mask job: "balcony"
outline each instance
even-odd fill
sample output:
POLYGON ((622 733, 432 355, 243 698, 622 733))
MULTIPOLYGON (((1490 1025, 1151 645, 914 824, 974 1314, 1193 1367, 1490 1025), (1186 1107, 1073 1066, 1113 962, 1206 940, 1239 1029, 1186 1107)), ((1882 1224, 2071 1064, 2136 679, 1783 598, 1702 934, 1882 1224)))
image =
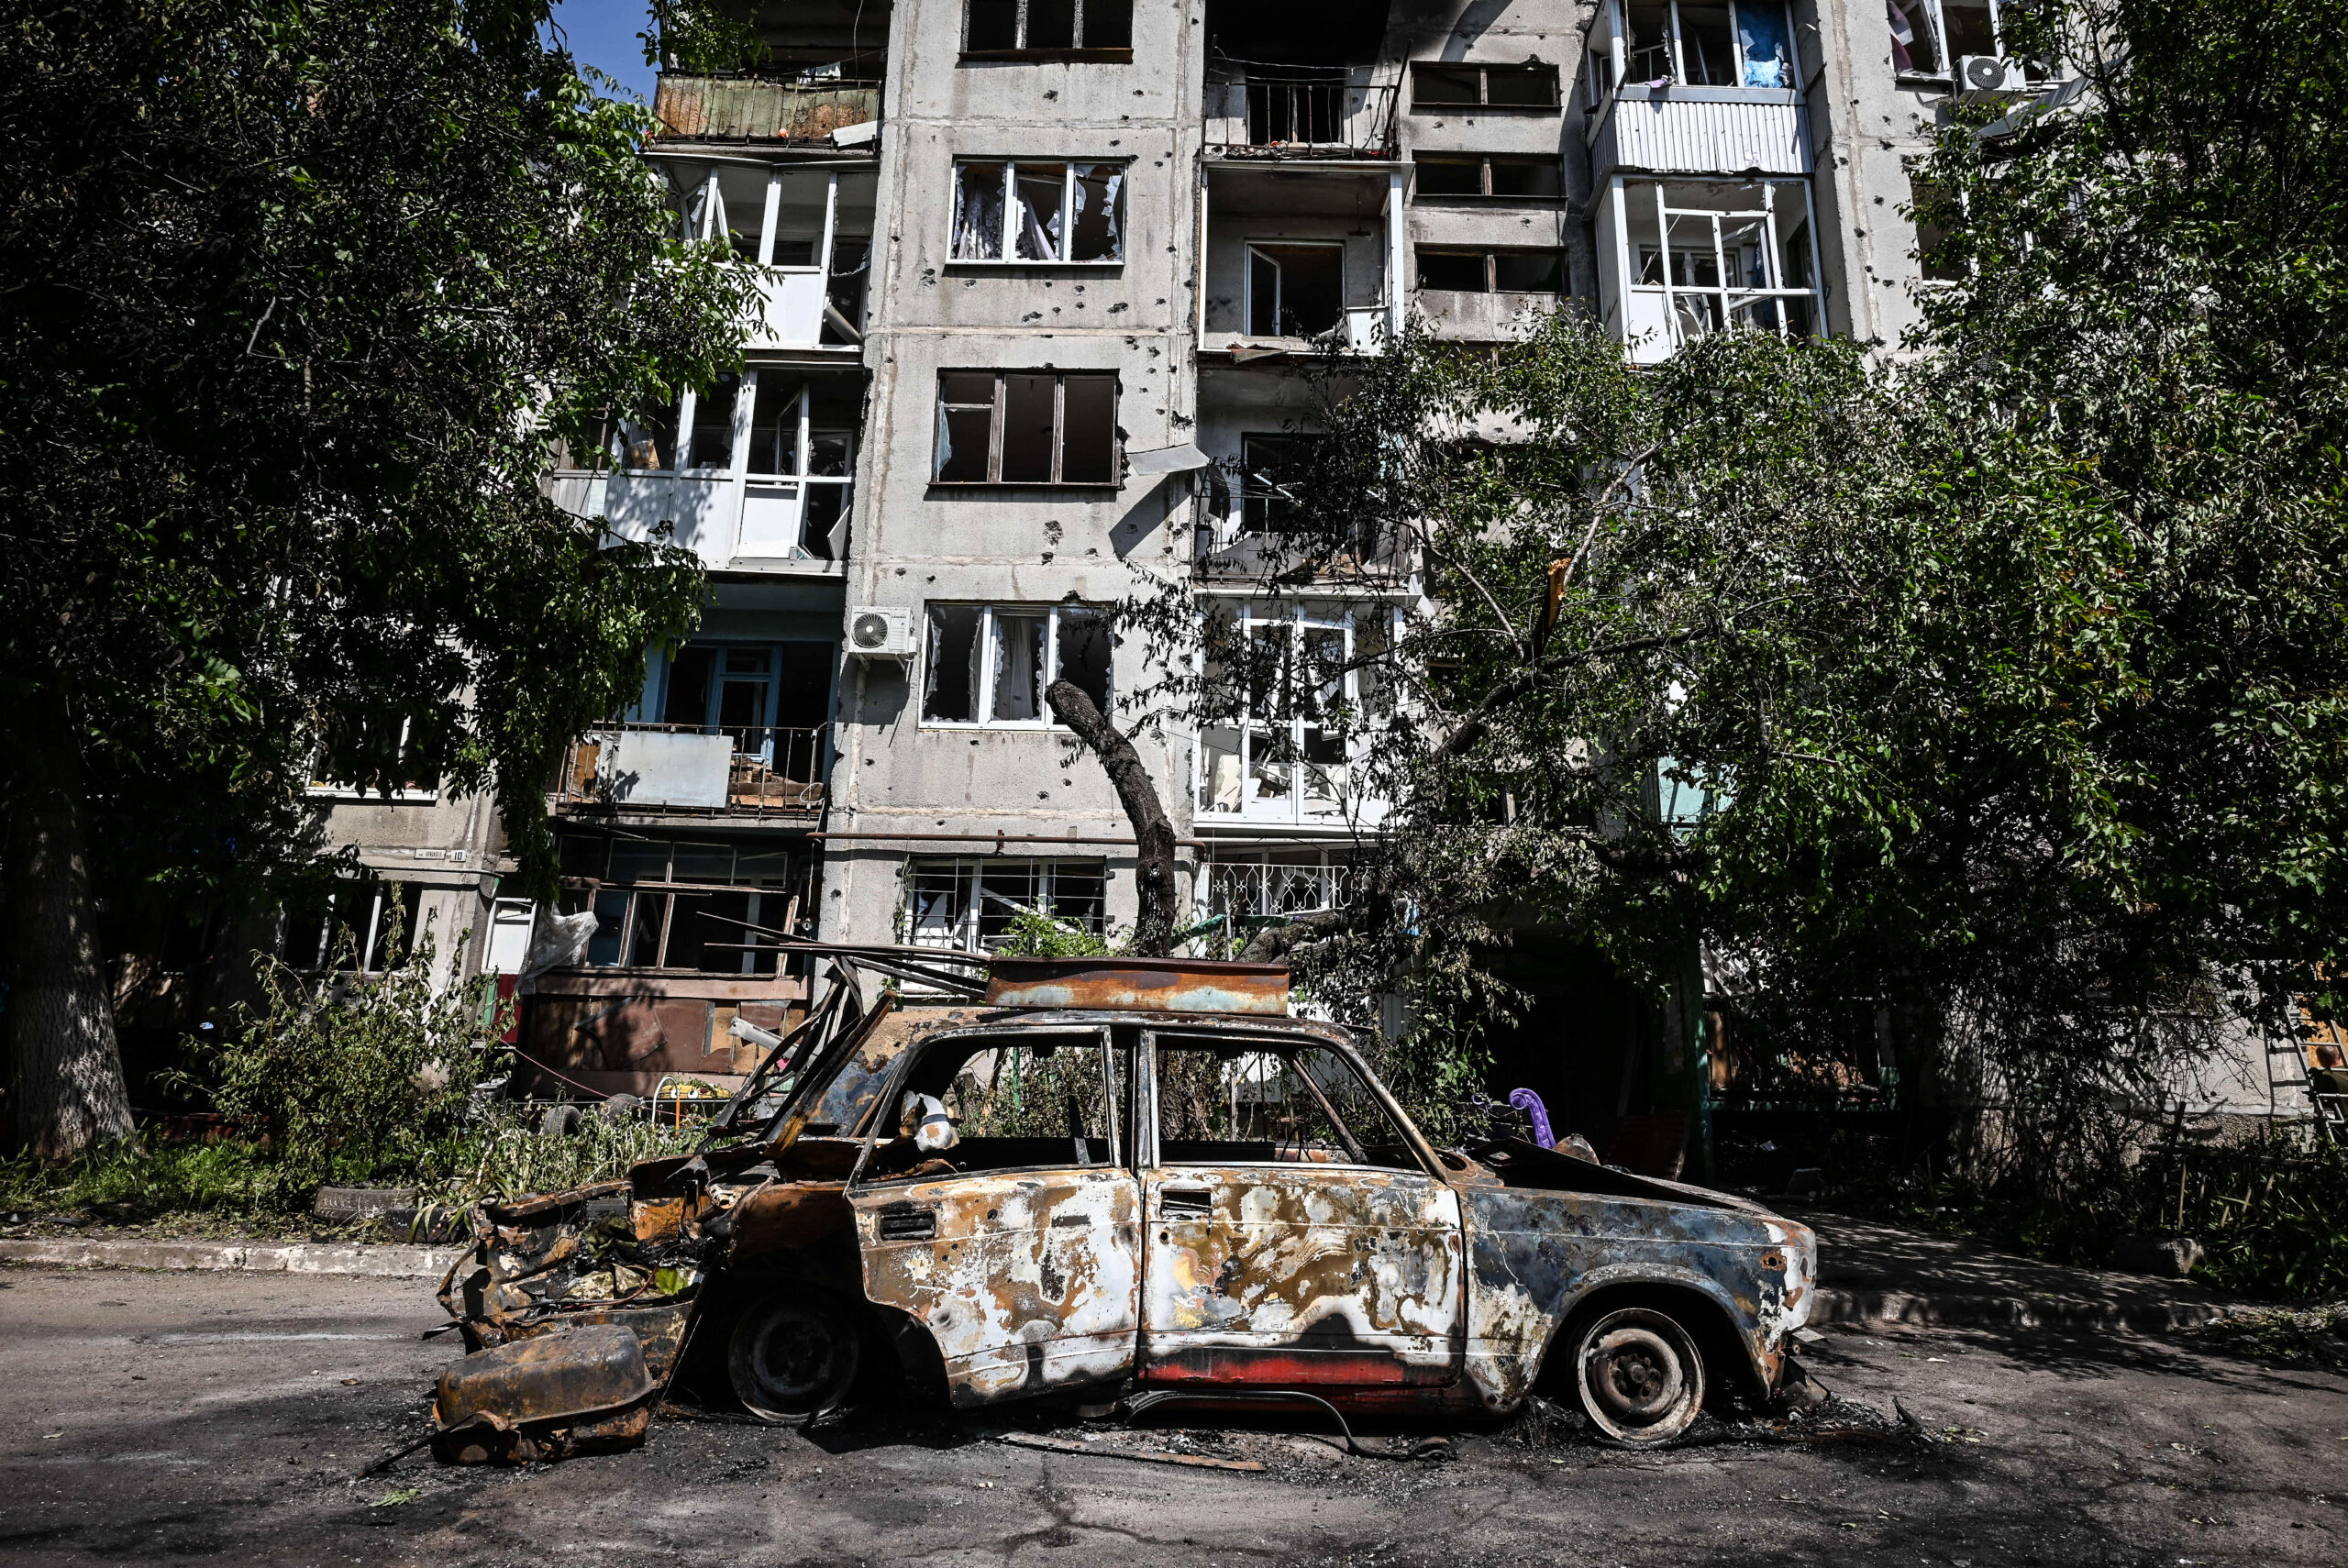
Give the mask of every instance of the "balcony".
POLYGON ((881 83, 871 81, 834 80, 795 83, 751 77, 661 74, 657 86, 653 111, 663 138, 735 142, 837 145, 836 131, 880 121, 881 83))
POLYGON ((828 724, 806 728, 714 726, 627 723, 596 726, 570 745, 558 778, 551 805, 560 814, 763 822, 784 825, 811 824, 822 812, 830 747, 828 724))
POLYGON ((595 448, 562 451, 548 488, 554 503, 581 517, 604 517, 622 538, 648 539, 666 523, 671 542, 694 552, 709 569, 839 575, 843 571, 861 418, 862 372, 770 365, 688 392, 657 416, 616 421, 595 448))
POLYGON ((1398 90, 1396 83, 1371 83, 1367 68, 1354 68, 1344 80, 1210 81, 1205 86, 1205 141, 1210 156, 1233 160, 1385 160, 1395 158, 1394 121, 1398 90))
POLYGON ((1824 331, 1817 243, 1807 180, 1652 180, 1617 175, 1607 183, 1594 216, 1601 318, 1635 363, 1661 362, 1692 338, 1735 328, 1808 336, 1824 331))
POLYGON ((1612 92, 1594 120, 1590 134, 1592 182, 1599 184, 1619 171, 1652 173, 1808 175, 1813 169, 1806 112, 1800 93, 1789 89, 1714 88, 1633 83, 1612 92))

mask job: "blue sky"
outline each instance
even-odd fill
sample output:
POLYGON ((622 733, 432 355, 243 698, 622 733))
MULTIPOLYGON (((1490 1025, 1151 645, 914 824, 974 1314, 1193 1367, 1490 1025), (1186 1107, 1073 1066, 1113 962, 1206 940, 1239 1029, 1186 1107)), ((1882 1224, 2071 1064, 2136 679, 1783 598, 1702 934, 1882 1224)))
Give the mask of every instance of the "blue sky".
POLYGON ((653 93, 655 72, 644 63, 641 44, 637 36, 648 25, 645 0, 560 0, 553 8, 553 21, 563 30, 575 61, 606 72, 649 103, 653 93))

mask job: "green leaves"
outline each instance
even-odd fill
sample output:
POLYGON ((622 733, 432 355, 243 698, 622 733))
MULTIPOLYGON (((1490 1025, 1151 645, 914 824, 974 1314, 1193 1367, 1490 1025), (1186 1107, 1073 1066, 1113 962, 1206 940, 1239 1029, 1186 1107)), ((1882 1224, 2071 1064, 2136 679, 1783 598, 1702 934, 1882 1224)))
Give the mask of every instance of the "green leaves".
POLYGON ((528 874, 547 874, 536 792, 570 734, 618 705, 640 679, 642 646, 690 625, 702 591, 692 557, 664 545, 620 545, 557 510, 542 493, 548 420, 570 428, 605 409, 663 398, 734 363, 751 285, 703 246, 683 246, 664 187, 637 155, 647 111, 598 98, 537 32, 546 7, 418 0, 340 0, 293 8, 229 1, 71 0, 24 39, 20 68, 0 90, 0 126, 12 140, 0 249, 23 306, 1 320, 0 502, 12 521, 0 586, 17 611, 0 637, 0 665, 21 688, 59 692, 80 725, 109 882, 202 867, 216 887, 306 858, 315 831, 301 794, 321 745, 371 790, 425 774, 497 790, 528 874))

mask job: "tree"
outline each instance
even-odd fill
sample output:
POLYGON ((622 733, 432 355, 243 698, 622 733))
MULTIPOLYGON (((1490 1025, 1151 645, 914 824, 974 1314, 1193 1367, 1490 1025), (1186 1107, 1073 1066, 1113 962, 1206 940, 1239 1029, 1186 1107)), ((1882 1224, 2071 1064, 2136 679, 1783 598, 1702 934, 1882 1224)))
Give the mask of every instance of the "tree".
MULTIPOLYGON (((2348 916, 2348 536, 2342 511, 2343 284, 2340 8, 2094 1, 2015 13, 2021 53, 2071 60, 2088 90, 2021 113, 1968 108, 1917 174, 1961 282, 1933 295, 1910 360, 1873 363, 1853 346, 1733 331, 1638 371, 1594 326, 1560 316, 1495 354, 1450 348, 1414 331, 1376 359, 1330 359, 1314 371, 1322 438, 1290 484, 1300 513, 1257 592, 1277 599, 1302 581, 1379 590, 1366 536, 1401 542, 1429 589, 1398 639, 1356 655, 1385 695, 1351 715, 1368 779, 1393 808, 1358 844, 1371 896, 1297 953, 1349 980, 1338 995, 1428 974, 1482 1006, 1478 953, 1529 923, 1583 935, 1660 990, 1703 948, 1763 1054, 1871 1069, 1885 1032, 1926 1088, 2001 1110, 1997 1139, 1974 1148, 1973 1174, 2023 1203, 2100 1201, 2147 1116, 2234 1018, 2287 1032, 2300 997, 2338 968, 2348 916)), ((1196 715, 1229 711, 1231 689, 1279 679, 1213 646, 1199 660, 1168 646, 1169 700, 1196 715)), ((1168 645, 1199 617, 1165 595, 1133 616, 1168 645)), ((1474 1032, 1434 1010, 1443 1052, 1471 1050, 1474 1032)))
POLYGON ((749 288, 710 246, 683 245, 662 184, 637 155, 645 112, 595 98, 563 51, 542 41, 546 4, 440 0, 69 0, 21 19, 0 120, 11 145, 0 266, 11 305, 0 332, 0 506, 9 535, 0 570, 12 611, 0 649, 14 697, 0 723, 6 790, 13 1135, 52 1159, 130 1132, 90 905, 145 887, 186 902, 249 895, 316 847, 302 793, 314 762, 370 789, 432 774, 453 790, 491 790, 533 887, 552 876, 541 793, 564 745, 639 680, 643 648, 690 625, 701 589, 692 558, 663 544, 626 544, 555 509, 540 491, 549 436, 593 442, 601 415, 662 403, 733 359, 749 288))

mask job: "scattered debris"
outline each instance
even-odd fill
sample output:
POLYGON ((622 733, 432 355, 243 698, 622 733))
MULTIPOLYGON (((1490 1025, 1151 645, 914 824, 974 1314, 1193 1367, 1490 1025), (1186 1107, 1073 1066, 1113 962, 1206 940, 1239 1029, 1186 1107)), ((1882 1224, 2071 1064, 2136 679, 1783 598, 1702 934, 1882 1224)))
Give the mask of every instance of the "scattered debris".
POLYGON ((395 1506, 413 1501, 420 1495, 420 1488, 411 1486, 388 1490, 369 1503, 370 1507, 381 1507, 395 1506))

